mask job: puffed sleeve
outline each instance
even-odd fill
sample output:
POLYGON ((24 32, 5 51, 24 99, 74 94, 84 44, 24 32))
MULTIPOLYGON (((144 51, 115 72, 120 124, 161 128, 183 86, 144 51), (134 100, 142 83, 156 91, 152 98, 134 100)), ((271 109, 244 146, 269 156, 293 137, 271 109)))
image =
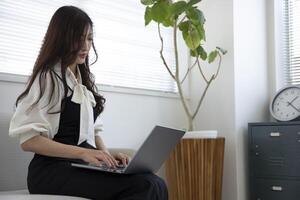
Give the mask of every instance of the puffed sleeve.
POLYGON ((45 86, 44 94, 38 103, 33 106, 32 105, 39 97, 40 92, 39 77, 39 73, 30 89, 28 93, 24 98, 20 100, 13 115, 10 123, 9 132, 9 136, 14 137, 19 137, 21 144, 33 137, 37 135, 42 135, 48 137, 52 131, 51 123, 49 121, 49 117, 48 110, 49 106, 47 106, 49 99, 50 83, 50 79, 49 75, 46 75, 45 86))
POLYGON ((101 136, 101 132, 103 131, 103 124, 102 117, 100 114, 96 119, 94 124, 94 128, 95 136, 101 136))

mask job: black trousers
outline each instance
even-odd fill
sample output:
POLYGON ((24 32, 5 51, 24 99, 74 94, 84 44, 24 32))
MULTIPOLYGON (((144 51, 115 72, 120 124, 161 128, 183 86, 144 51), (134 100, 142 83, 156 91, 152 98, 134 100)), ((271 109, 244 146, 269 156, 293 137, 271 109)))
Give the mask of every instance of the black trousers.
POLYGON ((168 191, 165 182, 159 177, 153 174, 137 174, 127 175, 117 174, 86 169, 77 168, 70 166, 70 161, 62 159, 58 159, 39 155, 36 154, 30 164, 28 170, 28 175, 27 179, 29 192, 33 194, 48 194, 65 195, 82 197, 91 199, 108 200, 168 200, 168 191))

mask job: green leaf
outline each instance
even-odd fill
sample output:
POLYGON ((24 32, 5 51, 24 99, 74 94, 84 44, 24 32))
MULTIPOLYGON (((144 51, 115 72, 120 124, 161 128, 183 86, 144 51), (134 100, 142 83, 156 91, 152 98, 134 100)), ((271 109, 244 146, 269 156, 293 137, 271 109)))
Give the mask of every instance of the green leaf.
POLYGON ((187 5, 187 6, 191 6, 200 2, 202 0, 190 0, 187 5))
POLYGON ((173 17, 172 16, 170 17, 165 19, 162 23, 165 27, 169 27, 174 25, 174 21, 175 22, 173 17))
POLYGON ((218 49, 224 56, 227 52, 228 51, 220 47, 216 47, 217 51, 218 49))
POLYGON ((189 25, 189 21, 185 21, 183 22, 182 22, 178 25, 179 29, 179 30, 184 31, 188 31, 189 25))
POLYGON ((198 55, 197 50, 190 50, 190 55, 193 57, 197 57, 198 55))
POLYGON ((205 22, 205 18, 203 12, 196 8, 191 8, 187 10, 186 13, 187 17, 191 20, 193 24, 197 25, 199 24, 203 25, 205 22))
POLYGON ((157 2, 153 5, 153 6, 151 10, 151 15, 153 20, 159 23, 161 23, 168 17, 169 17, 170 10, 169 7, 170 7, 168 1, 164 1, 162 0, 157 2))
POLYGON ((152 19, 151 14, 151 9, 148 5, 146 8, 144 17, 145 21, 145 26, 146 26, 150 23, 152 19))
POLYGON ((199 54, 201 59, 204 60, 208 59, 207 58, 207 53, 206 52, 200 44, 199 47, 197 49, 198 54, 199 54))
POLYGON ((178 15, 178 16, 185 11, 187 4, 185 1, 179 1, 173 4, 171 4, 170 11, 172 15, 178 15))
POLYGON ((154 3, 158 0, 141 0, 141 3, 148 6, 149 5, 155 4, 154 3))
POLYGON ((203 27, 203 25, 199 24, 194 26, 196 27, 196 28, 199 33, 201 40, 207 41, 206 40, 205 31, 203 27))
POLYGON ((196 49, 200 44, 201 40, 200 36, 196 28, 193 24, 190 24, 188 30, 189 31, 183 31, 182 34, 183 32, 183 37, 188 47, 192 50, 196 49))
POLYGON ((198 49, 192 50, 190 50, 191 55, 192 57, 196 57, 200 56, 201 59, 205 61, 207 58, 207 54, 206 52, 200 44, 197 48, 198 49))
POLYGON ((215 51, 210 52, 208 59, 208 63, 212 63, 215 59, 218 53, 217 50, 213 50, 215 51))

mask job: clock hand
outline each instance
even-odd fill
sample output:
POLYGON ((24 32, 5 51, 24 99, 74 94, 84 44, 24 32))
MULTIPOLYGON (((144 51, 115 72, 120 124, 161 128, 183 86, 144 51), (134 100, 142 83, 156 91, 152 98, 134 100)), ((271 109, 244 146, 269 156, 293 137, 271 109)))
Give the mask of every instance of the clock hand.
POLYGON ((292 104, 299 96, 296 96, 290 103, 292 104))
POLYGON ((293 107, 296 111, 300 112, 292 103, 288 102, 287 101, 288 105, 289 106, 293 107))

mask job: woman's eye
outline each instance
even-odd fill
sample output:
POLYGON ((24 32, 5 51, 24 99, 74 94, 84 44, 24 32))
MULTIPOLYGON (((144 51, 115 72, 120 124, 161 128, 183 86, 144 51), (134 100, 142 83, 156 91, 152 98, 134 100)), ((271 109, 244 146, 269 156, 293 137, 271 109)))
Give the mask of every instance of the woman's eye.
POLYGON ((89 41, 92 41, 94 39, 92 38, 88 38, 89 41))

